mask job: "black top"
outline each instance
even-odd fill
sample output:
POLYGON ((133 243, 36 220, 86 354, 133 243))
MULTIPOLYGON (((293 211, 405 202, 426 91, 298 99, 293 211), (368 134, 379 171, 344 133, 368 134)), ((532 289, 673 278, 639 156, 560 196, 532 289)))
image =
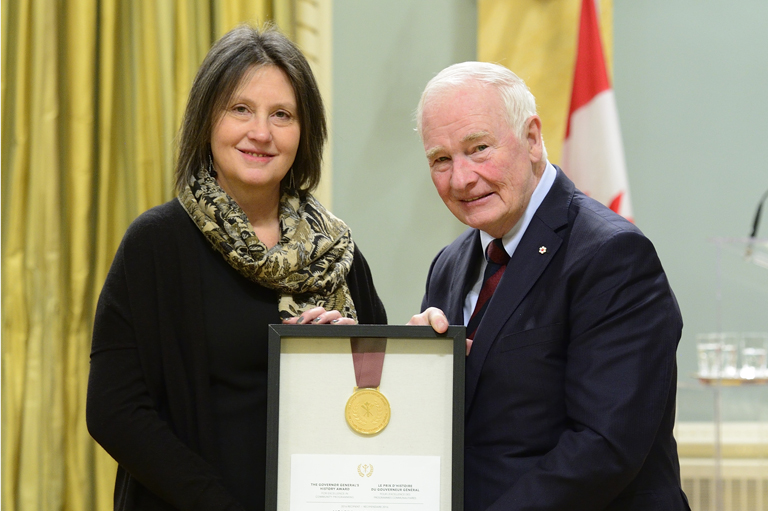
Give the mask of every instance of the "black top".
POLYGON ((212 395, 212 407, 219 459, 215 464, 222 474, 224 486, 248 509, 258 509, 263 506, 265 490, 267 371, 268 324, 280 323, 276 292, 247 280, 228 264, 220 254, 208 247, 200 255, 203 284, 203 298, 205 309, 205 323, 212 395))
MULTIPOLYGON (((279 322, 276 293, 242 278, 210 245, 176 199, 143 214, 131 224, 118 250, 101 293, 95 319, 86 418, 90 433, 119 463, 115 493, 115 510, 240 510, 263 509, 265 464, 267 324, 279 322)), ((361 323, 386 323, 386 313, 376 293, 366 261, 357 248, 347 282, 361 323)))

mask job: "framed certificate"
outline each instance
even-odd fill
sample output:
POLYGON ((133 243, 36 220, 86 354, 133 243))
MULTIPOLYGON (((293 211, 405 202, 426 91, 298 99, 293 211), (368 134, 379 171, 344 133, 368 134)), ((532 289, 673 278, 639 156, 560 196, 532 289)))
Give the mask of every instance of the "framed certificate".
POLYGON ((445 334, 438 334, 429 326, 364 325, 271 325, 269 344, 266 509, 270 511, 350 511, 378 510, 460 511, 463 507, 463 468, 465 327, 450 327, 445 334))

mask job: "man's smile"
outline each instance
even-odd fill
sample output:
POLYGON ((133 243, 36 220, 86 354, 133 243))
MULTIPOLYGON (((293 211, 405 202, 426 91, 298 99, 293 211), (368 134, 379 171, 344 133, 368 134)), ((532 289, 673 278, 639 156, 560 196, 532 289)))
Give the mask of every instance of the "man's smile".
POLYGON ((460 199, 459 198, 460 202, 466 203, 470 203, 483 199, 492 195, 492 193, 488 193, 488 194, 483 195, 465 199, 460 199))

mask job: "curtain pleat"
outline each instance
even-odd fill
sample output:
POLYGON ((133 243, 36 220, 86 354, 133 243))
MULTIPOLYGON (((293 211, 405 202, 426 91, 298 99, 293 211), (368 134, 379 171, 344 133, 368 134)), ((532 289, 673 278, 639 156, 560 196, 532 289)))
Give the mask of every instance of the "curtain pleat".
MULTIPOLYGON (((64 323, 66 330, 64 340, 64 421, 63 442, 65 477, 60 492, 62 504, 67 503, 68 509, 93 509, 95 493, 93 474, 93 460, 97 453, 87 434, 84 415, 85 397, 87 382, 82 376, 88 372, 88 342, 91 322, 93 297, 93 228, 84 228, 92 225, 95 213, 93 192, 96 148, 93 138, 95 130, 96 66, 96 35, 92 27, 96 26, 96 0, 82 0, 78 2, 71 2, 66 10, 60 13, 67 43, 61 46, 59 67, 63 82, 60 96, 64 99, 60 135, 62 150, 65 187, 61 192, 66 202, 65 224, 61 227, 65 237, 64 248, 67 254, 64 323)), ((17 509, 26 509, 20 504, 17 509)))
MULTIPOLYGON (((129 223, 142 212, 173 197, 174 142, 190 86, 199 65, 214 40, 240 22, 262 23, 273 15, 271 0, 2 0, 2 243, 2 510, 7 511, 71 511, 112 509, 115 463, 89 436, 85 422, 85 403, 94 305, 117 247, 129 223)), ((282 16, 288 19, 286 2, 279 2, 282 16)))

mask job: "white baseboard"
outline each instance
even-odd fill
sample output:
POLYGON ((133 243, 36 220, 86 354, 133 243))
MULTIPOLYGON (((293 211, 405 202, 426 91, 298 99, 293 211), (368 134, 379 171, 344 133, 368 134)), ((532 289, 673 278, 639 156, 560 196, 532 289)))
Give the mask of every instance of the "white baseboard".
MULTIPOLYGON (((721 424, 720 433, 720 446, 722 459, 736 458, 759 459, 768 459, 768 422, 727 422, 721 424)), ((677 441, 679 456, 685 458, 711 458, 715 456, 715 425, 711 422, 678 422, 675 428, 675 437, 677 441)))
POLYGON ((681 422, 676 425, 675 431, 680 457, 681 477, 683 489, 688 497, 692 511, 768 511, 768 423, 748 422, 728 422, 720 425, 720 463, 715 462, 715 425, 710 422, 681 422), (720 508, 717 503, 717 484, 720 480, 720 508))

